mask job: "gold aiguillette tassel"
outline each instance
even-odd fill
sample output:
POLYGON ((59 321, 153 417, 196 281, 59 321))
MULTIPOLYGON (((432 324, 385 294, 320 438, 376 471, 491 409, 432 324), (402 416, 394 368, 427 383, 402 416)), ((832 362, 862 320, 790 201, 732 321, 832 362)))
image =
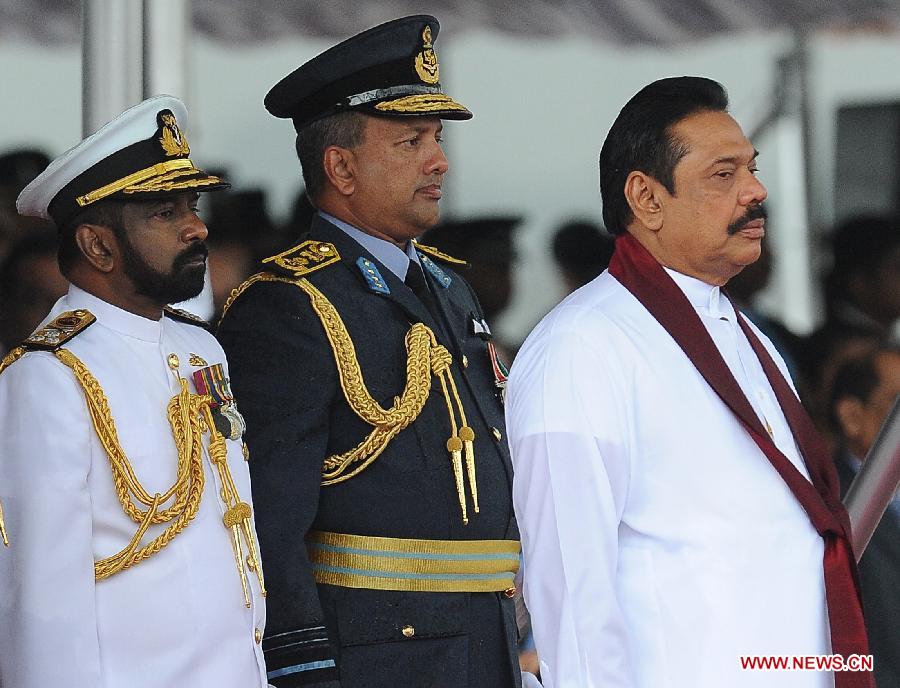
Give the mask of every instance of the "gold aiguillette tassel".
POLYGON ((223 519, 225 525, 230 529, 231 533, 232 547, 235 559, 236 565, 240 575, 245 605, 249 609, 251 606, 251 601, 248 580, 244 568, 244 562, 241 544, 240 543, 240 524, 243 519, 249 516, 249 507, 244 503, 239 503, 225 511, 223 519))
POLYGON ((3 512, 2 503, 0 503, 0 536, 5 547, 9 547, 9 542, 5 525, 3 512))
POLYGON ((474 512, 479 514, 479 507, 475 465, 474 448, 473 442, 475 437, 473 429, 467 426, 460 428, 459 435, 464 445, 466 466, 471 494, 472 494, 474 512))
MULTIPOLYGON (((242 520, 242 524, 250 552, 247 556, 247 563, 249 568, 256 573, 260 588, 260 593, 264 598, 267 594, 263 573, 259 555, 253 532, 252 523, 249 516, 242 520)), ((250 506, 245 503, 242 503, 250 513, 250 506)))
POLYGON ((448 439, 446 445, 451 457, 456 485, 457 492, 462 514, 462 518, 464 525, 468 524, 467 510, 464 487, 462 461, 462 456, 463 442, 458 436, 454 435, 448 439))

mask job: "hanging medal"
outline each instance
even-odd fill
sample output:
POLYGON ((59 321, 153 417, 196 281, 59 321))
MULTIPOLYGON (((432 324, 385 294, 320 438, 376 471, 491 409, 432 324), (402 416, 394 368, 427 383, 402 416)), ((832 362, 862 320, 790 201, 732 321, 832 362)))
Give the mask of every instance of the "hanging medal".
POLYGON ((243 434, 246 428, 246 424, 235 403, 229 380, 224 373, 223 364, 217 364, 199 369, 192 374, 198 394, 211 396, 213 412, 216 427, 224 437, 234 440, 239 439, 243 434))

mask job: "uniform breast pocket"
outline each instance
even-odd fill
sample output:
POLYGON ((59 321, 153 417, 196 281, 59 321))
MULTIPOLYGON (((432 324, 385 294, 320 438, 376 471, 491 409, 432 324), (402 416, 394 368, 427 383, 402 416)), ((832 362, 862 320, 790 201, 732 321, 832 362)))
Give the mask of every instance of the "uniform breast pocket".
POLYGON ((364 688, 393 688, 404 685, 420 688, 457 688, 468 684, 468 670, 467 593, 425 593, 344 589, 336 601, 337 621, 340 650, 340 671, 342 685, 364 688))

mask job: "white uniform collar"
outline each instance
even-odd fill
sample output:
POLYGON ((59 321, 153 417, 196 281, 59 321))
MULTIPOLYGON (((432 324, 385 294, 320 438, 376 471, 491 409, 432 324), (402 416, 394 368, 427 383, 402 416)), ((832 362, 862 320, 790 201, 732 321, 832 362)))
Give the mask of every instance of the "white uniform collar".
POLYGON ((164 318, 153 320, 140 316, 117 307, 81 289, 74 285, 70 285, 66 299, 69 309, 75 309, 82 308, 90 311, 103 326, 125 335, 149 342, 157 342, 161 340, 164 318))
POLYGON ((733 308, 727 298, 723 295, 719 286, 711 285, 698 279, 678 272, 664 266, 665 271, 669 275, 699 313, 716 318, 724 318, 733 322, 735 317, 733 308))

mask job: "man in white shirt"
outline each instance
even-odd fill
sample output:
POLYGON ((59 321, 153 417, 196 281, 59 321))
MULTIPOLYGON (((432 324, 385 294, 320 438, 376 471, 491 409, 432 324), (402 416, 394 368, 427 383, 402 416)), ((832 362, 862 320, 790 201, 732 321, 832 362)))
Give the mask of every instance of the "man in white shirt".
POLYGON ((52 219, 60 231, 59 266, 72 285, 37 330, 0 364, 0 499, 4 504, 9 547, 0 549, 0 684, 7 688, 85 688, 258 687, 267 685, 261 643, 265 621, 264 588, 250 504, 249 476, 242 446, 243 421, 233 402, 223 350, 202 324, 165 306, 197 295, 203 286, 207 229, 197 214, 198 192, 225 188, 227 183, 194 167, 184 133, 185 108, 179 99, 159 95, 128 110, 56 160, 19 195, 19 213, 52 219))
POLYGON ((764 234, 766 190, 756 177, 756 151, 727 112, 725 89, 709 79, 685 77, 660 80, 642 89, 621 111, 599 155, 605 226, 618 237, 611 269, 564 300, 535 329, 518 355, 510 378, 507 423, 515 471, 514 499, 525 556, 524 593, 532 618, 546 688, 669 688, 873 686, 869 672, 771 671, 743 669, 741 658, 867 653, 847 520, 828 455, 799 404, 782 361, 769 341, 737 313, 721 289, 732 276, 757 259, 764 234))

